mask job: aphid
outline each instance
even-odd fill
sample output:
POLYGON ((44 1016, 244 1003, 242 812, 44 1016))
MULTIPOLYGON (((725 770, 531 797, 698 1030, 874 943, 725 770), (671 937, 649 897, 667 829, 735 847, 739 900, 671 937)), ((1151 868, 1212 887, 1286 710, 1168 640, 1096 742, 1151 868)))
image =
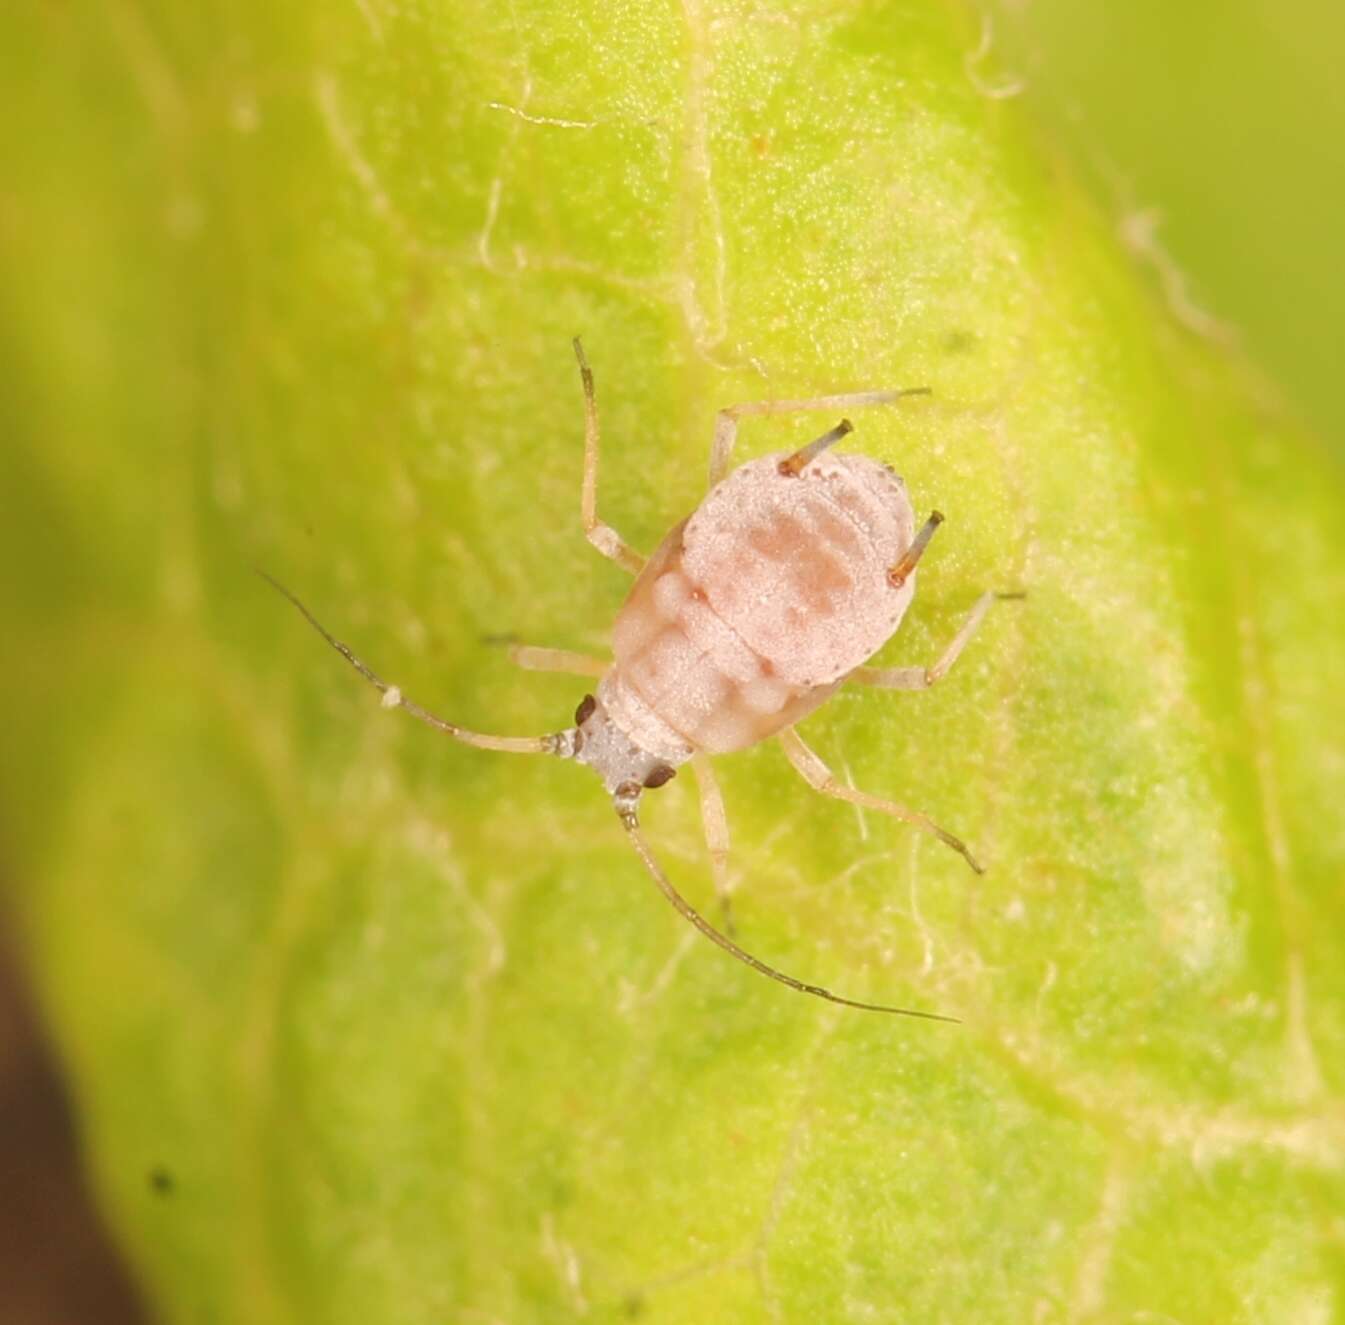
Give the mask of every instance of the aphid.
POLYGON ((854 429, 847 419, 796 452, 768 455, 728 472, 739 421, 744 416, 884 405, 929 389, 880 390, 799 400, 739 404, 719 412, 712 445, 709 492, 695 512, 674 526, 647 561, 596 515, 599 422, 591 372, 578 339, 574 340, 586 410, 581 515, 587 541, 637 578, 614 623, 612 664, 559 650, 515 647, 512 657, 524 667, 598 676, 598 686, 579 703, 572 726, 541 737, 504 737, 474 732, 428 712, 370 669, 287 589, 263 575, 360 674, 381 692, 384 707, 399 708, 466 745, 503 752, 553 755, 588 765, 601 779, 637 855, 666 899, 707 938, 757 971, 798 991, 851 1007, 952 1022, 939 1014, 852 1000, 785 974, 747 952, 685 901, 656 860, 639 827, 638 808, 643 792, 661 787, 688 761, 697 778, 703 822, 717 890, 727 912, 728 821, 708 756, 739 750, 775 735, 795 768, 816 791, 907 822, 958 852, 976 873, 984 872, 964 843, 921 813, 840 784, 793 727, 848 681, 898 690, 926 689, 947 674, 998 594, 984 593, 938 660, 930 667, 870 668, 863 665, 896 631, 914 595, 916 567, 944 517, 935 510, 919 529, 903 482, 887 466, 860 454, 836 455, 830 448, 854 429))

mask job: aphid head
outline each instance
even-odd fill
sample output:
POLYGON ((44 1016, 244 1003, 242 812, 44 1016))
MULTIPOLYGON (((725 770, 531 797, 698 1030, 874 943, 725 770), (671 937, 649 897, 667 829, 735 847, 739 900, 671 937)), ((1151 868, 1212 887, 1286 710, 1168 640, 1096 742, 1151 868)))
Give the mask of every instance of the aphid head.
POLYGON ((601 701, 592 694, 585 696, 576 709, 570 757, 593 768, 603 782, 623 820, 635 814, 635 807, 643 791, 665 785, 675 774, 675 768, 664 759, 638 746, 611 719, 601 701))

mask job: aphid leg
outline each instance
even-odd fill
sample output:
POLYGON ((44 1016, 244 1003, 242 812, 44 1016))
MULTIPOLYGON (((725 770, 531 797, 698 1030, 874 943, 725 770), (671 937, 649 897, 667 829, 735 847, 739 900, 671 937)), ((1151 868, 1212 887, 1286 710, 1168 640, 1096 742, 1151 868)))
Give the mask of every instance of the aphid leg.
POLYGON ((612 527, 598 518, 596 510, 596 495, 598 464, 599 428, 593 377, 579 338, 575 337, 573 346, 580 370, 585 404, 585 445, 581 500, 581 515, 586 539, 603 555, 616 562, 632 574, 638 575, 644 564, 644 558, 627 544, 612 527))
POLYGON ((710 757, 702 753, 695 753, 690 761, 698 790, 703 828, 723 925, 728 935, 733 936, 735 931, 732 909, 732 884, 729 873, 730 834, 723 799, 710 757))
POLYGON ((441 718, 406 697, 398 687, 387 682, 357 657, 349 647, 330 633, 295 595, 265 572, 258 570, 258 575, 292 604, 308 622, 352 667, 381 693, 383 706, 387 708, 401 708, 423 722, 465 744, 480 748, 513 753, 542 753, 570 757, 573 753, 573 731, 562 732, 539 737, 506 737, 477 733, 441 718))
POLYGON ((965 621, 937 661, 931 667, 907 667, 881 668, 860 666, 847 679, 875 687, 909 691, 928 689, 946 676, 972 638, 995 599, 1022 598, 1021 593, 997 593, 992 591, 981 595, 965 621))
POLYGON ((780 971, 747 952, 713 926, 678 892, 654 857, 638 826, 635 804, 639 790, 624 802, 618 795, 617 808, 630 841, 658 889, 677 911, 709 940, 759 973, 792 989, 835 1003, 860 1009, 955 1023, 957 1018, 921 1011, 854 1000, 840 996, 821 986, 806 983, 780 971))
POLYGON ((828 410, 842 410, 888 404, 906 396, 930 394, 930 387, 880 390, 834 395, 801 400, 784 400, 742 403, 720 410, 717 417, 712 445, 709 472, 709 485, 712 489, 723 479, 729 470, 739 422, 742 417, 828 410))
POLYGON ((822 759, 800 738, 794 728, 787 728, 777 737, 792 765, 814 789, 828 796, 891 816, 916 827, 939 840, 962 856, 970 867, 978 874, 985 872, 964 843, 924 814, 901 805, 852 788, 837 780, 822 759))
POLYGON ((611 666, 609 661, 576 652, 553 648, 522 645, 510 642, 506 651, 510 662, 525 670, 548 673, 560 673, 597 678, 604 676, 611 666))

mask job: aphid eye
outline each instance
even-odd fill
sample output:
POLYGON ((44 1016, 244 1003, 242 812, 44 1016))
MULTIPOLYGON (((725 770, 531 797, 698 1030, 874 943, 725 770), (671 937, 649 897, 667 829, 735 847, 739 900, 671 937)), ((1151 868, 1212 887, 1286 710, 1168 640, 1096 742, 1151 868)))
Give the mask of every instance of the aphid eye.
POLYGON ((664 785, 675 776, 676 771, 671 765, 661 764, 655 766, 646 776, 643 783, 644 789, 655 789, 664 785))
POLYGON ((589 694, 584 697, 576 708, 574 719, 576 726, 582 726, 594 712, 596 708, 596 701, 593 695, 589 694))

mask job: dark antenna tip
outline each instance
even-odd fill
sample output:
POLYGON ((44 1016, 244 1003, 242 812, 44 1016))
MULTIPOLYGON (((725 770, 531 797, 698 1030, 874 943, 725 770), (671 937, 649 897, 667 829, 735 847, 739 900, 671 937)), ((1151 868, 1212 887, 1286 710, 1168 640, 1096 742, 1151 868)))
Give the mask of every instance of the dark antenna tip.
POLYGON ((640 831, 633 803, 623 807, 621 787, 614 800, 628 838, 657 888, 679 913, 707 938, 725 951, 757 972, 794 990, 837 1004, 863 1010, 956 1024, 961 1020, 947 1015, 867 1002, 843 997, 822 986, 804 982, 777 969, 748 952, 717 929, 681 895, 658 863, 640 831))

